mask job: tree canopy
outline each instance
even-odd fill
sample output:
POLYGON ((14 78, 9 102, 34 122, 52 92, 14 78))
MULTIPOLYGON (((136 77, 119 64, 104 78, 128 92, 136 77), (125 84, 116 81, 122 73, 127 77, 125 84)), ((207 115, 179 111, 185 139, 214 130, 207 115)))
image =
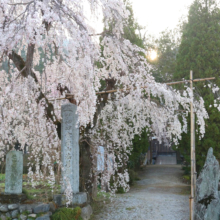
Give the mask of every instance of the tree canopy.
MULTIPOLYGON (((0 2, 0 59, 9 59, 9 71, 0 70, 0 104, 1 108, 0 115, 0 145, 3 159, 6 152, 14 148, 15 143, 19 142, 22 149, 26 144, 29 149, 29 175, 33 177, 33 165, 36 172, 35 177, 42 178, 43 174, 40 169, 40 157, 43 165, 50 175, 49 181, 54 182, 53 164, 55 160, 60 165, 60 142, 59 129, 61 122, 61 105, 70 102, 76 104, 82 132, 89 128, 86 135, 91 137, 94 148, 103 145, 107 151, 108 155, 112 156, 114 164, 114 172, 118 174, 114 185, 115 189, 119 184, 127 190, 128 174, 126 169, 119 173, 120 169, 128 159, 128 155, 132 150, 132 141, 136 135, 140 135, 143 129, 152 132, 160 139, 165 136, 176 143, 185 129, 187 123, 181 124, 178 113, 179 108, 189 111, 190 93, 190 88, 182 95, 177 91, 171 90, 167 85, 156 82, 151 72, 151 66, 144 56, 146 52, 142 47, 142 43, 135 33, 136 24, 129 15, 133 10, 128 11, 122 0, 76 1, 68 0, 64 1, 58 0, 37 0, 33 1, 23 0, 17 1, 5 0, 0 2), (85 3, 89 6, 92 16, 97 17, 101 9, 105 28, 102 33, 96 33, 95 29, 89 24, 86 12, 82 9, 85 3), (113 85, 116 91, 112 96, 108 95, 101 110, 97 107, 102 101, 102 96, 99 100, 96 94, 100 88, 102 79, 113 85), (35 68, 41 63, 44 68, 42 73, 35 68), (125 23, 129 23, 132 28, 128 30, 125 23), (44 60, 40 54, 40 51, 44 51, 44 60), (97 36, 101 36, 101 42, 97 41, 97 36), (71 94, 71 98, 66 97, 66 93, 71 94), (125 38, 131 33, 130 40, 125 38), (96 123, 93 117, 96 113, 96 123), (24 51, 25 57, 20 52, 24 51)), ((196 109, 197 118, 200 125, 201 135, 204 135, 204 119, 207 115, 201 98, 196 109)), ((186 115, 182 114, 182 121, 186 122, 186 115)), ((110 175, 106 174, 106 181, 110 181, 110 175)), ((94 158, 98 151, 94 150, 94 158)))
MULTIPOLYGON (((219 78, 220 62, 220 27, 219 23, 220 17, 220 10, 215 0, 195 0, 189 9, 188 22, 183 25, 182 36, 181 43, 177 54, 176 71, 174 75, 174 80, 179 80, 183 78, 189 79, 189 70, 193 71, 194 78, 198 78, 217 77, 212 86, 212 82, 204 83, 194 83, 195 90, 194 91, 196 100, 199 97, 203 97, 207 111, 208 111, 209 117, 206 121, 206 127, 205 125, 206 132, 204 138, 200 140, 199 135, 196 136, 196 142, 197 168, 200 170, 203 166, 208 149, 212 146, 218 152, 220 148, 220 116, 218 111, 215 107, 217 106, 217 102, 215 99, 219 96, 216 92, 214 96, 210 88, 215 84, 219 86, 220 84, 219 78)), ((183 135, 183 139, 179 146, 183 154, 189 154, 190 140, 189 132, 187 135, 183 135)))

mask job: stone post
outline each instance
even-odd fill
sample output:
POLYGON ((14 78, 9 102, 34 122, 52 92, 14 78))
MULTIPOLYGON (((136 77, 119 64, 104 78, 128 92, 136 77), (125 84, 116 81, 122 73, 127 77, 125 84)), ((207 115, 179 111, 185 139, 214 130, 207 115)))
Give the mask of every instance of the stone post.
POLYGON ((75 194, 79 192, 79 136, 78 115, 76 114, 77 108, 77 106, 73 104, 69 103, 69 104, 62 105, 61 110, 62 119, 61 130, 61 156, 63 168, 62 171, 62 179, 63 183, 61 189, 61 193, 64 193, 66 187, 69 180, 73 193, 75 194))
POLYGON ((62 175, 61 194, 54 195, 54 201, 58 206, 62 206, 66 205, 66 199, 65 190, 69 183, 73 192, 71 205, 78 205, 84 207, 87 203, 87 192, 79 192, 79 134, 78 115, 76 114, 77 110, 77 106, 73 104, 69 103, 69 104, 62 105, 61 110, 62 119, 61 128, 61 147, 62 175))
POLYGON ((11 151, 7 153, 6 158, 6 165, 5 188, 5 193, 12 194, 21 194, 22 192, 22 187, 23 169, 23 152, 21 151, 11 151))

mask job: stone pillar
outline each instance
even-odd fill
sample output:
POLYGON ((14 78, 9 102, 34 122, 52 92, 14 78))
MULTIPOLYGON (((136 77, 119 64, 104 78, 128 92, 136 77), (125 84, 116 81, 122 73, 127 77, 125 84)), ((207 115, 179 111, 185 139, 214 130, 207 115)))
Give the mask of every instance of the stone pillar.
POLYGON ((62 105, 61 110, 62 119, 61 130, 61 156, 63 168, 62 171, 62 177, 63 183, 61 189, 61 193, 64 193, 65 190, 67 185, 68 180, 70 184, 73 192, 75 194, 79 192, 79 136, 78 115, 76 114, 77 108, 77 106, 73 104, 69 103, 69 104, 62 105))
POLYGON ((6 173, 5 180, 5 193, 12 194, 21 194, 22 192, 22 187, 23 169, 23 152, 21 151, 11 151, 7 153, 6 158, 6 168, 5 175, 6 173))

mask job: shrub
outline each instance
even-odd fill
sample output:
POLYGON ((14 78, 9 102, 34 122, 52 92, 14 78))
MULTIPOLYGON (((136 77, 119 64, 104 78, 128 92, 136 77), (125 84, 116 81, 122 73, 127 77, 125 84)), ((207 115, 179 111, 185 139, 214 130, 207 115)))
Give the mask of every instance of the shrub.
POLYGON ((79 207, 77 207, 73 209, 69 208, 61 208, 59 209, 53 214, 51 219, 54 220, 82 220, 81 213, 81 208, 79 207))
POLYGON ((135 180, 139 180, 137 173, 132 169, 128 169, 129 177, 129 185, 133 185, 135 180))

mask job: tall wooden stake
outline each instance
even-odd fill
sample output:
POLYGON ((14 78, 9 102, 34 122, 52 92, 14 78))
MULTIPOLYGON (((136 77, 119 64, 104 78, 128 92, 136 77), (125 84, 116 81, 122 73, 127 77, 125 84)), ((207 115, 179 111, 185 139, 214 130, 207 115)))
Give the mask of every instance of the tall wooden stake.
POLYGON ((194 160, 195 155, 194 142, 194 118, 193 101, 193 97, 194 99, 193 92, 193 73, 194 72, 190 71, 190 86, 192 93, 191 110, 191 188, 190 205, 190 220, 194 220, 194 194, 195 196, 194 187, 195 182, 194 179, 194 175, 195 171, 194 166, 195 165, 194 160))

